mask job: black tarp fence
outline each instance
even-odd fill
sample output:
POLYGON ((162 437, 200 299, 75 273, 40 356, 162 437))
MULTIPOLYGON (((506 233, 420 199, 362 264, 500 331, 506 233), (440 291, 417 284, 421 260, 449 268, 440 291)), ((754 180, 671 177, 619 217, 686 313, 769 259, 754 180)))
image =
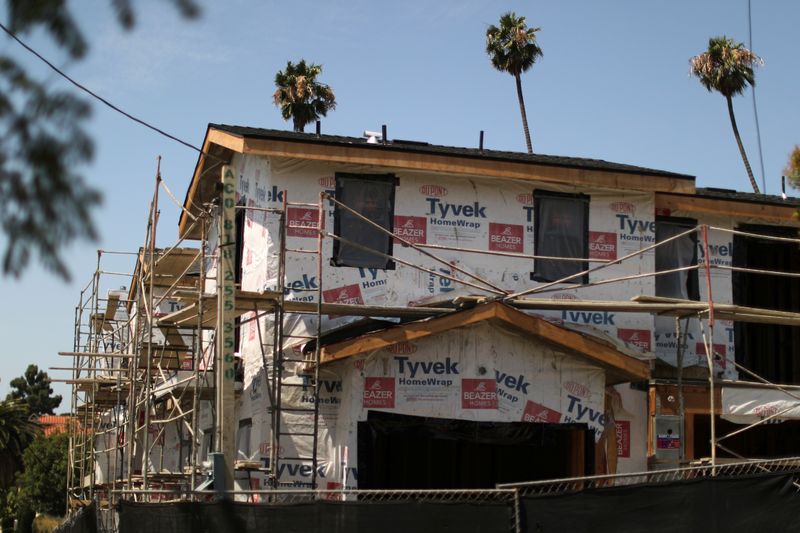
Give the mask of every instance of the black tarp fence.
POLYGON ((97 533, 97 517, 95 504, 94 503, 82 508, 53 530, 53 533, 97 533))
POLYGON ((458 503, 400 500, 385 502, 337 502, 317 501, 305 503, 271 505, 234 502, 154 504, 122 502, 120 508, 120 533, 185 533, 248 533, 276 531, 283 533, 307 533, 321 531, 327 533, 354 532, 407 533, 419 531, 450 531, 459 533, 498 532, 506 533, 511 530, 512 507, 503 502, 458 503))
POLYGON ((250 532, 279 531, 283 533, 323 531, 327 533, 354 532, 405 533, 422 531, 483 532, 618 532, 655 532, 800 531, 800 494, 794 482, 797 472, 783 472, 731 477, 704 478, 660 484, 598 488, 569 494, 537 496, 525 495, 523 488, 516 503, 505 491, 502 498, 460 501, 457 491, 449 492, 451 502, 431 499, 415 500, 388 493, 378 501, 318 501, 290 504, 243 503, 226 501, 211 503, 137 503, 122 501, 119 507, 119 533, 250 532), (516 510, 521 514, 519 524, 515 518, 516 510))
POLYGON ((797 474, 782 473, 778 474, 757 474, 748 476, 703 478, 655 485, 599 488, 566 495, 522 497, 523 530, 531 532, 589 532, 596 533, 624 531, 629 532, 725 532, 736 531, 749 532, 800 531, 800 493, 792 481, 797 474))

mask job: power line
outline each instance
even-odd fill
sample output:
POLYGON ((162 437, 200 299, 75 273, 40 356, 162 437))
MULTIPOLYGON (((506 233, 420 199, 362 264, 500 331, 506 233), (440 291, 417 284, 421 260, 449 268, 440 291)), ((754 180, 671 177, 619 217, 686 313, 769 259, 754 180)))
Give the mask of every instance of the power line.
POLYGON ((72 78, 53 64, 34 49, 24 42, 4 25, 0 22, 0 28, 9 36, 17 42, 24 48, 38 58, 59 75, 78 88, 104 104, 108 107, 129 119, 165 137, 181 144, 191 149, 207 156, 211 156, 192 144, 162 130, 135 116, 125 111, 81 84, 72 78))
MULTIPOLYGON (((752 97, 758 146, 762 184, 762 189, 765 195, 767 191, 766 186, 764 164, 761 138, 756 99, 755 84, 751 85, 752 93, 752 97)), ((751 0, 748 0, 748 20, 749 40, 748 47, 752 52, 752 19, 751 0)))

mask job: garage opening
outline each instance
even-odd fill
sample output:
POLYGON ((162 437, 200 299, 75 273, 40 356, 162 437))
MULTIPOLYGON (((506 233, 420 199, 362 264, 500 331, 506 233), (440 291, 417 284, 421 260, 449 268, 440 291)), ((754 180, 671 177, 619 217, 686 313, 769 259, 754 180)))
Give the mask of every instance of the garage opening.
POLYGON ((492 488, 498 483, 503 483, 591 475, 594 469, 594 430, 589 430, 585 424, 505 423, 468 421, 420 417, 369 411, 368 421, 358 423, 358 483, 360 489, 437 489, 492 488))
MULTIPOLYGON (((734 327, 736 361, 748 369, 773 382, 789 384, 800 384, 800 327, 766 324, 735 322, 734 327)), ((800 311, 800 278, 783 277, 753 273, 733 272, 733 302, 738 305, 786 311, 800 311)), ((800 272, 800 249, 796 243, 777 241, 739 235, 735 235, 733 243, 733 266, 755 269, 789 272, 800 272)), ((797 229, 769 226, 745 225, 738 227, 741 231, 771 236, 797 238, 797 229)), ((749 380, 754 379, 740 372, 740 379, 749 380)))

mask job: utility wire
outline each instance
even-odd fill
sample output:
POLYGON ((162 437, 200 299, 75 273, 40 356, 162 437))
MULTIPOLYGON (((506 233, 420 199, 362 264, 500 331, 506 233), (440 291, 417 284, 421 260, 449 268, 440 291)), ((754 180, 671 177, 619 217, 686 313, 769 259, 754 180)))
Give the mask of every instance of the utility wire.
POLYGON ((181 144, 201 154, 213 157, 199 148, 150 124, 145 121, 134 116, 115 105, 78 82, 65 73, 44 57, 34 49, 24 42, 4 25, 0 22, 0 28, 9 36, 17 42, 24 48, 43 62, 55 72, 79 89, 83 91, 104 104, 108 107, 129 119, 165 137, 181 144))
MULTIPOLYGON (((762 189, 765 195, 767 191, 765 177, 764 163, 761 138, 756 99, 755 83, 751 86, 752 94, 753 108, 754 112, 758 146, 760 166, 762 182, 762 189)), ((752 19, 751 0, 748 0, 748 20, 749 40, 748 47, 752 52, 752 19)))

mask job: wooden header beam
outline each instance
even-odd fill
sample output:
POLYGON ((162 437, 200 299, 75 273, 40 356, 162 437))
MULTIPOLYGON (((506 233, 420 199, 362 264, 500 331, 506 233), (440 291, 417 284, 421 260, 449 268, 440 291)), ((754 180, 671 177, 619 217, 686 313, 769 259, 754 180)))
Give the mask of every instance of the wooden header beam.
POLYGON ((658 192, 655 199, 656 210, 683 211, 702 214, 726 216, 738 218, 752 218, 768 222, 772 222, 800 224, 797 217, 798 208, 794 206, 720 199, 699 196, 658 192))

